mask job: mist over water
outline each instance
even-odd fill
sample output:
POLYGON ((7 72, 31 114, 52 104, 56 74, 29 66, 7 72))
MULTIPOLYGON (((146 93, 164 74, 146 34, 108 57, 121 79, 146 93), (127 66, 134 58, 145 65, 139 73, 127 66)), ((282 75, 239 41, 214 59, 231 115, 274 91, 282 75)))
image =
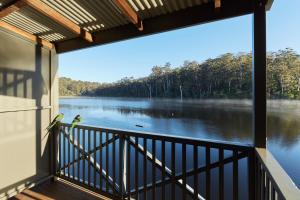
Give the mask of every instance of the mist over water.
MULTIPOLYGON (((191 100, 157 99, 117 98, 106 98, 60 98, 60 112, 65 114, 64 122, 70 123, 75 116, 79 113, 83 118, 83 124, 104 127, 134 130, 185 136, 206 139, 229 141, 251 144, 253 139, 252 132, 252 103, 248 100, 191 100)), ((268 139, 268 148, 291 177, 298 187, 300 187, 300 172, 299 168, 300 164, 299 156, 300 152, 300 101, 287 101, 273 100, 268 102, 267 133, 268 139)))

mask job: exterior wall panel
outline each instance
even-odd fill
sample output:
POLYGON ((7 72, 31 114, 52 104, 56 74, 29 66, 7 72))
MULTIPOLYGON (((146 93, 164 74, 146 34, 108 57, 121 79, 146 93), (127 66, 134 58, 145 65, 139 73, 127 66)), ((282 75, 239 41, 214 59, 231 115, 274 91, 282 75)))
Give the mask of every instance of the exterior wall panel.
POLYGON ((53 116, 58 110, 58 105, 52 105, 58 102, 58 90, 57 67, 58 63, 55 51, 44 48, 23 39, 10 33, 0 29, 0 199, 6 199, 22 189, 31 185, 49 176, 49 141, 45 129, 53 116))

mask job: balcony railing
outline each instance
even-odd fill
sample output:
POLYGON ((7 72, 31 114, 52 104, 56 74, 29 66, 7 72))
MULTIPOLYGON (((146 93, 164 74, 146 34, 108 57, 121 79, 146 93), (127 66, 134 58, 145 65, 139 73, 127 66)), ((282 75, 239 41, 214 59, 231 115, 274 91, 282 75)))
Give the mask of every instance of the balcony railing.
POLYGON ((269 171, 269 164, 265 162, 262 152, 257 150, 251 146, 215 141, 208 141, 182 137, 141 132, 86 126, 77 126, 71 130, 70 124, 61 124, 56 135, 55 150, 55 158, 56 162, 54 166, 55 175, 59 177, 114 199, 233 199, 286 199, 286 192, 278 182, 277 178, 272 175, 273 171, 269 171))
POLYGON ((261 199, 272 200, 279 199, 277 200, 289 199, 293 200, 294 199, 300 199, 300 191, 291 180, 290 178, 274 158, 270 152, 263 148, 256 148, 255 153, 256 154, 255 159, 256 167, 255 165, 256 183, 256 199, 261 199))

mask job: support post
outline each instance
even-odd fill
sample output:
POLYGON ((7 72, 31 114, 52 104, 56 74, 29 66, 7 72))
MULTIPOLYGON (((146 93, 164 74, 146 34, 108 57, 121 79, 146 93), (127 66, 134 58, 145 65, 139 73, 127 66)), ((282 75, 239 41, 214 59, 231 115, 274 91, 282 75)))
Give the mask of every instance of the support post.
POLYGON ((59 136, 60 124, 56 125, 50 131, 50 142, 51 140, 50 147, 50 153, 51 165, 50 167, 52 177, 53 175, 52 181, 55 181, 56 179, 58 168, 58 166, 59 162, 58 163, 59 157, 59 136))
POLYGON ((252 77, 253 103, 253 121, 254 143, 254 147, 266 148, 266 19, 265 0, 256 0, 255 3, 253 19, 253 62, 252 69, 253 73, 252 77))

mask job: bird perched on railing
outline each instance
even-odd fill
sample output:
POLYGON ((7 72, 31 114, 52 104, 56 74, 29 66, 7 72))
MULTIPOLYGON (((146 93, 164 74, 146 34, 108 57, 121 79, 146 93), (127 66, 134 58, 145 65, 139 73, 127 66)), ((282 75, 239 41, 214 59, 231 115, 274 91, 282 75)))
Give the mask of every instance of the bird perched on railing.
POLYGON ((50 129, 58 123, 59 123, 63 120, 64 116, 64 115, 65 114, 61 113, 57 115, 56 116, 49 125, 46 129, 48 133, 50 130, 50 129))
POLYGON ((73 140, 72 135, 71 133, 74 127, 78 125, 78 124, 82 122, 82 118, 79 114, 77 115, 76 115, 72 122, 71 126, 69 130, 70 139, 73 140))
POLYGON ((71 126, 70 131, 76 126, 80 123, 82 122, 82 117, 80 115, 76 115, 76 116, 73 120, 71 126))

